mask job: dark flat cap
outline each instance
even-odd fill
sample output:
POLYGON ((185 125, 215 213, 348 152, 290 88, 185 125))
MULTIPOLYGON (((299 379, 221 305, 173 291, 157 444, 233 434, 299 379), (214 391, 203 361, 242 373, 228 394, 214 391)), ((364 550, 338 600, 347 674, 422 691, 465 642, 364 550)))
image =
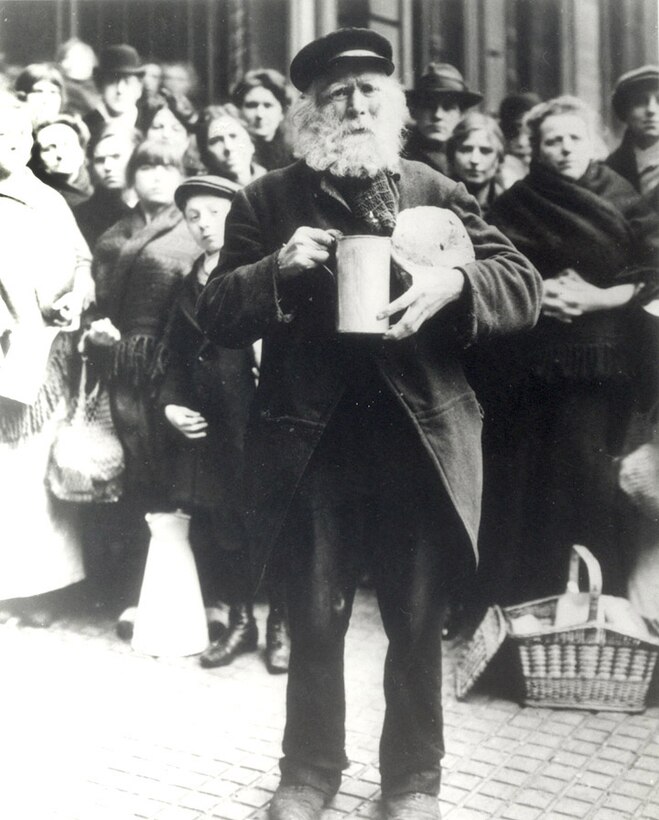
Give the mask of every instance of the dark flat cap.
POLYGON ((391 75, 394 70, 391 44, 385 37, 370 29, 352 27, 339 29, 313 41, 302 48, 291 62, 290 71, 291 82, 300 91, 305 92, 313 81, 327 72, 332 66, 343 63, 366 68, 370 67, 391 75))
POLYGON ((626 111, 629 95, 633 92, 640 90, 659 90, 659 66, 655 65, 646 65, 627 72, 620 76, 615 85, 612 97, 612 106, 619 119, 623 120, 626 115, 626 111))
POLYGON ((145 72, 136 49, 127 44, 118 44, 109 46, 102 51, 99 57, 99 63, 94 69, 94 75, 97 79, 118 76, 143 76, 145 72))
POLYGON ((174 196, 175 203, 180 210, 184 209, 187 202, 192 196, 199 195, 212 195, 232 200, 236 192, 241 190, 241 186, 231 180, 215 175, 199 175, 201 176, 190 177, 180 184, 176 190, 174 196))
POLYGON ((413 90, 407 92, 408 102, 413 105, 421 105, 438 100, 449 95, 456 99, 459 106, 463 109, 476 105, 482 101, 483 95, 468 88, 462 75, 458 69, 449 63, 430 63, 425 72, 417 81, 413 90))

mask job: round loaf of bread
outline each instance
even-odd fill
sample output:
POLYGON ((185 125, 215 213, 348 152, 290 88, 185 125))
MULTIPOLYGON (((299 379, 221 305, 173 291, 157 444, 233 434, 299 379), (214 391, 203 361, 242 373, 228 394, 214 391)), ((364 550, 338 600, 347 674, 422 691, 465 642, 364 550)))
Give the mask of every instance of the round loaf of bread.
POLYGON ((419 206, 400 211, 392 237, 392 256, 402 263, 406 261, 427 267, 457 267, 475 260, 473 245, 464 225, 458 216, 450 210, 433 206, 419 206))

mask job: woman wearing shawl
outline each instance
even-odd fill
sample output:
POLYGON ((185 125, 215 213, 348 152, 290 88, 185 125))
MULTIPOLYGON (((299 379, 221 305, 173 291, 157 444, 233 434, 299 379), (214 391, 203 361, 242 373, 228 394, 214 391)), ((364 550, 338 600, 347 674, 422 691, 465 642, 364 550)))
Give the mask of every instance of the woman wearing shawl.
MULTIPOLYGON (((100 348, 95 357, 108 356, 111 375, 110 389, 115 424, 126 453, 126 482, 121 521, 124 528, 129 520, 134 531, 124 532, 122 540, 130 541, 134 560, 140 561, 149 539, 143 514, 162 508, 166 498, 160 466, 154 441, 154 416, 151 398, 151 374, 156 346, 164 328, 174 295, 197 254, 196 246, 174 201, 174 192, 183 179, 180 152, 162 143, 145 142, 136 149, 127 167, 127 181, 137 194, 138 204, 123 218, 100 237, 95 247, 93 266, 99 319, 91 323, 87 336, 88 342, 100 348)), ((142 576, 139 567, 131 567, 126 582, 134 588, 127 593, 131 603, 135 603, 137 588, 142 576)))
MULTIPOLYGON (((509 467, 513 498, 485 499, 486 509, 499 509, 498 517, 483 526, 484 537, 506 540, 502 556, 486 545, 483 571, 507 575, 515 600, 559 593, 566 585, 570 545, 578 542, 589 547, 602 564, 604 592, 625 594, 624 536, 617 489, 617 466, 635 399, 635 390, 651 365, 636 355, 635 314, 653 286, 659 237, 657 219, 626 181, 594 159, 600 139, 593 111, 573 97, 561 97, 534 107, 526 117, 533 154, 529 175, 503 194, 494 204, 490 218, 538 268, 545 282, 542 314, 535 329, 516 338, 500 359, 495 388, 499 393, 498 417, 513 420, 508 426, 491 422, 501 435, 490 438, 490 466, 500 470, 512 444, 509 467)), ((496 406, 486 400, 486 412, 496 406)), ((501 493, 490 484, 490 493, 501 493)))
POLYGON ((75 508, 54 498, 46 488, 45 479, 49 454, 58 426, 70 409, 71 366, 76 352, 71 332, 77 328, 81 309, 92 297, 89 251, 64 200, 35 177, 26 166, 32 146, 30 110, 11 95, 0 93, 0 219, 2 226, 2 263, 0 267, 0 518, 2 525, 0 560, 0 621, 15 616, 25 625, 45 627, 51 623, 60 600, 55 592, 85 578, 75 508))

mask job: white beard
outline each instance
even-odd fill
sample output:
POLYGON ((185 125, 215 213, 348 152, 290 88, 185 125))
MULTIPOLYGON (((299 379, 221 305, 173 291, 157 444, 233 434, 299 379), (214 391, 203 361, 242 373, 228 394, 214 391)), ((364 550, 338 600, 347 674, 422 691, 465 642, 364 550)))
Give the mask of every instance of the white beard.
POLYGON ((380 114, 370 121, 370 130, 355 132, 351 123, 340 120, 331 108, 319 108, 313 95, 298 99, 291 118, 296 127, 294 146, 296 155, 302 158, 312 168, 319 171, 328 171, 337 177, 374 177, 381 170, 395 170, 398 165, 407 110, 403 91, 393 84, 387 90, 380 114))

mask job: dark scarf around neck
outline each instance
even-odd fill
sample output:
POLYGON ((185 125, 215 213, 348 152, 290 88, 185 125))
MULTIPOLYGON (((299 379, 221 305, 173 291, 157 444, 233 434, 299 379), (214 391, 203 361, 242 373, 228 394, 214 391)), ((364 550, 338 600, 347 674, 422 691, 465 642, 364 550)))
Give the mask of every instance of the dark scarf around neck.
POLYGON ((365 233, 384 236, 391 236, 395 227, 397 212, 397 203, 389 177, 382 169, 374 178, 332 177, 332 182, 345 199, 360 227, 365 233))

